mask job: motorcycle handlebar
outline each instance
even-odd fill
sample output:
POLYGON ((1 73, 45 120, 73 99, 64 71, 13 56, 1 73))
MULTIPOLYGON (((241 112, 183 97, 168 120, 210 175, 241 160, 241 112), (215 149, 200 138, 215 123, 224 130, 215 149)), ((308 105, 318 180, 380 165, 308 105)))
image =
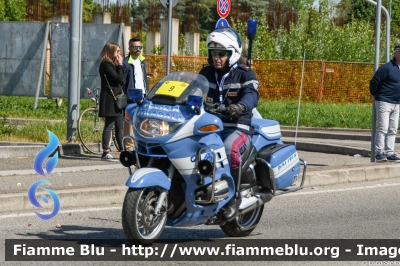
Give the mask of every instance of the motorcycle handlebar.
POLYGON ((232 118, 227 116, 222 113, 225 109, 225 105, 221 104, 222 105, 215 105, 209 108, 206 108, 206 111, 214 115, 215 115, 220 118, 223 119, 231 121, 232 119, 232 118))

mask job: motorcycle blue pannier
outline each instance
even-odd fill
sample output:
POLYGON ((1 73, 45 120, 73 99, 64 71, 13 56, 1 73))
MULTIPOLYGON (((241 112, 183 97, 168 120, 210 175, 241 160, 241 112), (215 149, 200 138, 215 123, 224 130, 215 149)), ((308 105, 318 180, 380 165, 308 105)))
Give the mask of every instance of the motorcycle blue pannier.
MULTIPOLYGON (((282 189, 295 184, 295 181, 299 175, 300 169, 300 164, 298 155, 295 146, 290 144, 275 144, 262 149, 259 153, 257 157, 261 158, 265 160, 270 164, 275 180, 276 185, 276 189, 282 189)), ((261 186, 272 189, 272 185, 270 173, 265 164, 257 164, 256 171, 257 171, 257 175, 260 179, 261 186)))

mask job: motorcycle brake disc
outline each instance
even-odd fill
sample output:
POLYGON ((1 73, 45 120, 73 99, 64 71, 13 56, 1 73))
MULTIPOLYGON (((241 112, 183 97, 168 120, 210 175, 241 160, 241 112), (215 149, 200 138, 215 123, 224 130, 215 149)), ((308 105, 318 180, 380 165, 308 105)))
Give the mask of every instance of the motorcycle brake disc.
POLYGON ((154 213, 154 209, 158 199, 158 197, 153 190, 146 195, 146 197, 142 204, 142 214, 140 219, 141 219, 142 224, 145 229, 150 231, 155 229, 159 224, 162 219, 163 215, 157 217, 154 213))

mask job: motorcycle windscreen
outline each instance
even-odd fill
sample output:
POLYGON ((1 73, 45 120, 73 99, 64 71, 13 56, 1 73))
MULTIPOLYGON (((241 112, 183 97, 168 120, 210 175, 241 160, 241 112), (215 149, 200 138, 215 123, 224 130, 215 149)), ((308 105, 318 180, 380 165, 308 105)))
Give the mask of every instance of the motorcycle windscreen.
POLYGON ((209 88, 208 82, 206 78, 199 74, 191 72, 172 72, 157 83, 148 94, 148 100, 158 103, 175 105, 173 104, 188 104, 188 97, 191 95, 200 96, 205 98, 208 92, 209 88))

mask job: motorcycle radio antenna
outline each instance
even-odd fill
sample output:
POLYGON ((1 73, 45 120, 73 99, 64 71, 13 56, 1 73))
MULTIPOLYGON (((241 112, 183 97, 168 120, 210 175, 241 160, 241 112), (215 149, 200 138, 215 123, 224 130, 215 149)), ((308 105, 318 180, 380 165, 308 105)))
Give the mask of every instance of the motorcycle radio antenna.
POLYGON ((302 72, 301 79, 300 90, 299 97, 298 108, 297 117, 295 133, 295 139, 294 144, 296 147, 297 134, 299 122, 300 112, 301 99, 302 95, 303 82, 304 74, 304 70, 305 60, 306 52, 304 51, 302 67, 302 72))

